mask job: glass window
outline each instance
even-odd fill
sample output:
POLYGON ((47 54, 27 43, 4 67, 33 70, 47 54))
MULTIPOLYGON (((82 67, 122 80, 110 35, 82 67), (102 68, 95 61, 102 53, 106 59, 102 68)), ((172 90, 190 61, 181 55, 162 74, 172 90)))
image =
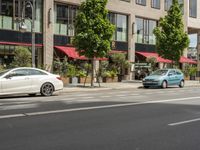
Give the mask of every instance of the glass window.
POLYGON ((54 12, 55 20, 54 19, 55 23, 54 32, 56 34, 70 36, 74 36, 74 28, 75 18, 77 14, 78 8, 78 6, 71 5, 67 5, 55 4, 54 12))
POLYGON ((136 0, 136 4, 142 5, 146 5, 146 0, 136 0))
POLYGON ((127 16, 125 15, 119 15, 118 13, 117 18, 117 26, 116 24, 117 32, 117 41, 127 41, 127 16))
POLYGON ((172 0, 165 0, 165 9, 167 12, 170 8, 172 4, 172 0))
POLYGON ((137 30, 136 38, 136 42, 139 43, 143 43, 143 31, 144 33, 143 19, 141 18, 136 18, 136 32, 137 30))
MULTIPOLYGON (((22 11, 24 4, 23 6, 23 1, 15 0, 15 3, 13 3, 13 0, 0 0, 0 28, 3 29, 15 30, 19 30, 19 23, 15 21, 14 22, 14 17, 22 16, 22 11), (20 7, 17 6, 19 5, 20 7)), ((35 7, 36 16, 35 21, 35 31, 38 32, 42 32, 43 25, 42 21, 43 22, 42 18, 43 16, 43 0, 36 0, 35 7)), ((32 19, 32 11, 28 6, 25 10, 24 15, 26 16, 25 18, 25 22, 27 27, 27 31, 31 32, 31 24, 30 19, 32 19)))
POLYGON ((153 20, 146 19, 140 18, 136 18, 136 32, 137 30, 136 37, 136 42, 139 43, 151 44, 155 44, 156 43, 156 39, 154 34, 153 33, 154 28, 157 26, 157 21, 153 20))
POLYGON ((41 71, 32 69, 27 70, 29 71, 29 75, 47 75, 47 74, 41 71))
POLYGON ((196 18, 197 16, 197 0, 189 0, 189 13, 190 17, 192 17, 196 18))
POLYGON ((152 0, 151 3, 152 8, 155 8, 160 9, 160 0, 152 0))
POLYGON ((13 77, 16 76, 14 77, 19 76, 25 76, 29 75, 28 70, 29 69, 19 69, 14 71, 13 71, 10 73, 9 74, 10 77, 13 77))
POLYGON ((113 36, 113 40, 118 41, 120 41, 127 42, 128 34, 128 16, 126 15, 119 14, 113 13, 109 13, 108 16, 109 21, 116 26, 116 30, 113 36))

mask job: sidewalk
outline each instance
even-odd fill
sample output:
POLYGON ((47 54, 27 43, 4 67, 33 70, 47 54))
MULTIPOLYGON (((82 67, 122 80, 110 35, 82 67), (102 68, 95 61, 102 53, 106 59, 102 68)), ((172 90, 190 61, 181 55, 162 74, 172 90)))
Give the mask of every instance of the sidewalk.
MULTIPOLYGON (((82 84, 73 85, 69 85, 65 87, 64 87, 63 91, 60 92, 63 93, 67 92, 84 91, 92 91, 90 92, 95 91, 111 89, 133 89, 142 88, 143 86, 142 87, 142 83, 141 81, 137 81, 133 80, 134 81, 127 81, 112 83, 100 83, 101 87, 99 87, 98 83, 94 83, 95 87, 93 88, 90 87, 90 84, 86 84, 86 86, 85 86, 82 84)), ((185 80, 185 87, 197 87, 199 86, 200 88, 200 82, 198 81, 187 80, 186 82, 185 80)))

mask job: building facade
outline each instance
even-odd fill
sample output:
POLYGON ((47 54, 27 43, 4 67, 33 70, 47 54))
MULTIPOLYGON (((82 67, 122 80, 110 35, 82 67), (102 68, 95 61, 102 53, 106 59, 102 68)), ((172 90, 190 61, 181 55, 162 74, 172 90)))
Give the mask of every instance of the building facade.
MULTIPOLYGON (((144 57, 149 53, 155 53, 155 37, 153 34, 153 29, 157 26, 159 18, 165 16, 172 3, 172 0, 108 0, 107 8, 109 11, 108 19, 116 26, 116 30, 113 36, 112 50, 127 52, 129 61, 134 62, 141 61, 140 57, 144 57)), ((35 19, 36 45, 36 64, 41 65, 42 64, 52 66, 53 57, 58 53, 65 51, 60 49, 60 47, 71 47, 72 38, 74 35, 74 23, 78 8, 83 0, 36 0, 35 9, 36 15, 35 19)), ((0 64, 8 64, 13 58, 14 49, 19 46, 27 46, 31 51, 31 15, 32 11, 28 7, 24 6, 24 0, 0 0, 0 64), (20 24, 22 20, 22 14, 27 18, 23 20, 28 27, 26 32, 20 32, 20 24)), ((200 7, 200 0, 179 0, 179 3, 183 3, 183 17, 186 31, 190 34, 197 33, 198 35, 198 54, 200 54, 200 7)), ((161 62, 161 64, 165 62, 161 62)))

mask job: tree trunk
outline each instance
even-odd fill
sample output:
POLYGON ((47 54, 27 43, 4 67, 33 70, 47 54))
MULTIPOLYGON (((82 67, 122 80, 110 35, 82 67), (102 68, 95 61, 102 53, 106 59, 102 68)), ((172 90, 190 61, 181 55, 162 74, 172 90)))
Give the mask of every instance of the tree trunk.
POLYGON ((92 70, 91 77, 91 87, 94 87, 94 59, 92 57, 91 62, 91 67, 92 65, 91 72, 92 70))

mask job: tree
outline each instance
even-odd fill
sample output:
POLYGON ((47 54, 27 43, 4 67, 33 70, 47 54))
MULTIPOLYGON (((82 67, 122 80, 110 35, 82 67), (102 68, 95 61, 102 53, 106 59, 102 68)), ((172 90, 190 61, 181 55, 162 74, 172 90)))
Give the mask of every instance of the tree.
POLYGON ((83 55, 89 58, 90 61, 92 66, 92 71, 91 86, 94 86, 94 63, 93 63, 95 58, 97 58, 106 57, 108 53, 111 49, 110 43, 111 43, 113 32, 114 34, 114 25, 112 25, 109 21, 107 17, 108 12, 106 9, 107 0, 85 0, 87 1, 81 3, 78 14, 76 18, 75 27, 75 35, 73 40, 73 44, 76 48, 79 54, 79 55, 83 55))
POLYGON ((178 64, 180 58, 183 54, 184 49, 188 47, 189 45, 189 39, 187 34, 184 30, 184 26, 182 18, 182 12, 181 8, 184 7, 178 3, 178 0, 173 0, 173 3, 166 15, 165 17, 160 19, 159 26, 154 29, 154 33, 156 37, 156 45, 157 53, 162 57, 166 59, 169 59, 173 61, 173 64, 178 64))
POLYGON ((11 63, 11 67, 30 67, 31 65, 31 52, 27 49, 29 48, 23 47, 17 47, 15 51, 14 52, 14 56, 15 54, 13 62, 11 63))

